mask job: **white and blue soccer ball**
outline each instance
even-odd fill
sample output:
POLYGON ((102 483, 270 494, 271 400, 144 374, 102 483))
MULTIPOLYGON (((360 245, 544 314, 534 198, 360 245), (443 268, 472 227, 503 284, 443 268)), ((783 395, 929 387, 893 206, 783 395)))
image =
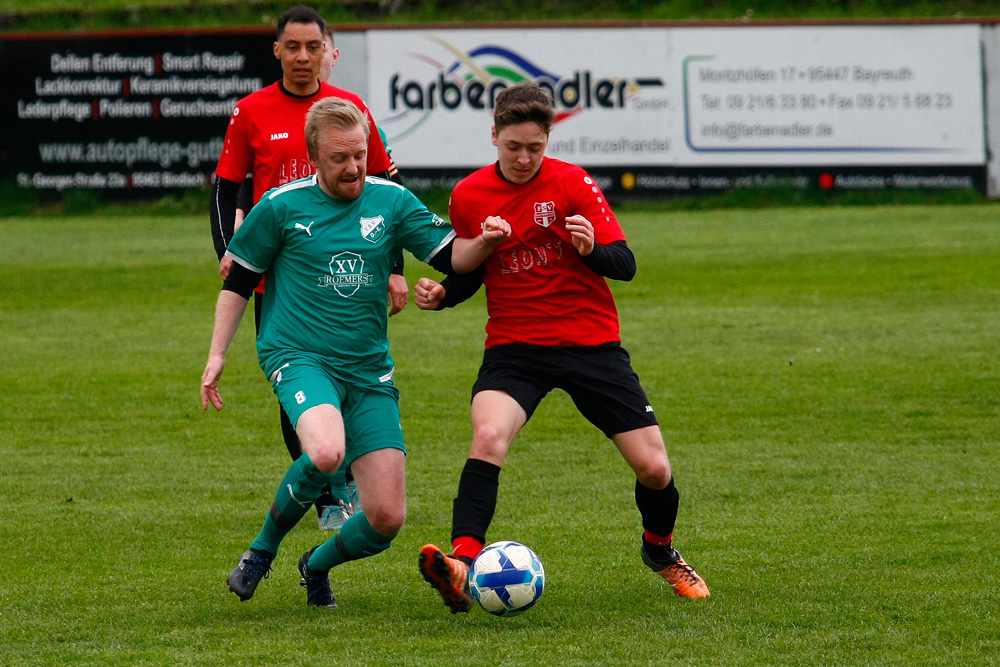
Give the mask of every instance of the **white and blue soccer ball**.
POLYGON ((507 616, 518 614, 534 606, 543 593, 545 577, 543 566, 537 555, 525 545, 510 540, 491 544, 483 549, 473 563, 470 572, 470 587, 472 595, 484 610, 494 615, 507 616))

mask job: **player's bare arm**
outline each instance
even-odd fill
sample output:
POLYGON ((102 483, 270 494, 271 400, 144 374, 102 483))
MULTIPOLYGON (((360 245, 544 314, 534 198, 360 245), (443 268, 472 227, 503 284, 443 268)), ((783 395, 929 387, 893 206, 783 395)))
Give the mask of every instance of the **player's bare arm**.
POLYGON ((453 244, 452 255, 452 267, 456 273, 469 273, 478 267, 488 256, 493 249, 505 241, 511 235, 511 227, 505 219, 497 216, 491 216, 486 218, 482 226, 482 234, 472 239, 456 238, 453 244))
POLYGON ((217 302, 214 329, 207 364, 201 380, 201 394, 203 409, 207 410, 210 403, 217 410, 223 410, 223 401, 218 389, 219 380, 224 370, 226 353, 237 331, 249 300, 232 291, 222 289, 217 302))
POLYGON ((389 276, 388 297, 389 316, 392 316, 401 311, 407 305, 409 297, 409 288, 403 275, 394 273, 389 276))

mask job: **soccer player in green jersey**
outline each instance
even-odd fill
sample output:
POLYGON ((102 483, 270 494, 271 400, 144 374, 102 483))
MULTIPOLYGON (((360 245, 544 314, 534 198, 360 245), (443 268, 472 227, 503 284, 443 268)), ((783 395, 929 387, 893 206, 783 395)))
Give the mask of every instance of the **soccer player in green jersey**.
POLYGON ((317 173, 269 191, 252 210, 226 248, 234 263, 218 298, 212 342, 201 386, 202 407, 224 407, 218 388, 228 350, 254 288, 264 274, 268 284, 257 343, 259 362, 302 442, 303 453, 285 473, 259 534, 227 578, 229 589, 244 601, 251 598, 261 578, 267 573, 285 535, 306 514, 332 473, 349 464, 365 504, 333 538, 301 555, 299 566, 309 605, 336 607, 328 575, 333 566, 386 551, 405 520, 405 452, 387 337, 387 299, 389 274, 400 247, 445 273, 472 272, 511 231, 505 220, 489 218, 476 238, 457 238, 451 226, 399 184, 365 175, 369 127, 366 116, 351 102, 331 96, 316 103, 307 114, 305 130, 309 158, 317 173))

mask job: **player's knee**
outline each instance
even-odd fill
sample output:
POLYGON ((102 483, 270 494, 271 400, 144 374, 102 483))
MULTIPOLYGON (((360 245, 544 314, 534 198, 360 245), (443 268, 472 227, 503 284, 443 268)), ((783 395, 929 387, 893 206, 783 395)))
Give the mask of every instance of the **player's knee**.
POLYGON ((405 522, 405 507, 401 505, 397 506, 377 506, 370 508, 366 505, 364 509, 365 516, 373 529, 382 535, 387 536, 393 536, 399 532, 405 522))
POLYGON ((476 426, 473 439, 471 453, 471 457, 490 461, 494 461, 498 459, 502 461, 505 457, 508 445, 506 434, 494 424, 488 423, 476 426))
POLYGON ((344 453, 341 449, 331 446, 322 446, 313 448, 309 452, 309 456, 316 468, 325 473, 329 474, 337 471, 343 462, 344 458, 344 453))
POLYGON ((657 458, 645 462, 636 467, 635 471, 638 481, 644 486, 651 489, 659 490, 664 488, 669 484, 672 474, 668 460, 664 458, 657 458))

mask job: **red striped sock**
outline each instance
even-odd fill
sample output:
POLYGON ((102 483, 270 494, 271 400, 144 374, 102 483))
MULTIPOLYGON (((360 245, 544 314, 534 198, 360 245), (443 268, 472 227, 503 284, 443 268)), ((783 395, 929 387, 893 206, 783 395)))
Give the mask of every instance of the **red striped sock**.
POLYGON ((468 536, 462 536, 452 540, 453 554, 457 558, 473 560, 483 550, 484 544, 472 537, 468 536))
POLYGON ((653 534, 648 531, 644 531, 643 539, 650 544, 657 546, 670 546, 672 539, 672 532, 666 536, 662 536, 653 534))

